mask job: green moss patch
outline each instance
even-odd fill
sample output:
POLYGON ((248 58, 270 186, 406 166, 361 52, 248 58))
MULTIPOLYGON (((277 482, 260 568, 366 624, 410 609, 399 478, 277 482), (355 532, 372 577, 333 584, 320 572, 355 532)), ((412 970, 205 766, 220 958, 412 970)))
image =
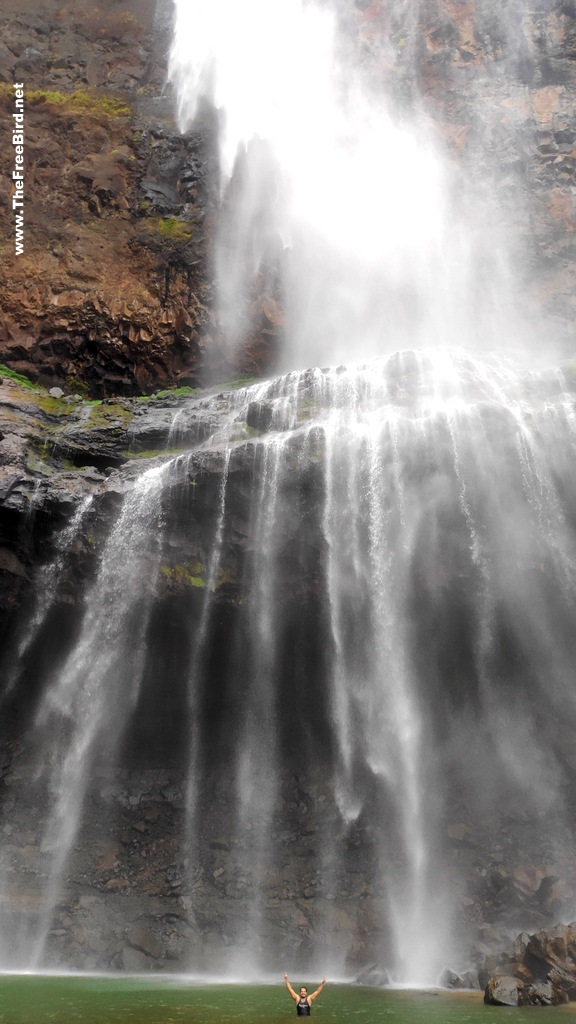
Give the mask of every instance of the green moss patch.
POLYGON ((46 394, 41 394, 33 397, 35 402, 44 412, 54 416, 62 416, 69 417, 75 410, 75 405, 65 402, 59 398, 54 398, 46 394))
POLYGON ((66 379, 66 389, 72 394, 76 394, 86 400, 90 400, 90 389, 88 383, 73 376, 68 376, 66 379))
POLYGON ((45 461, 31 454, 27 459, 26 464, 27 471, 36 475, 48 477, 53 476, 56 470, 45 461))
POLYGON ((179 587, 206 588, 206 583, 200 574, 202 567, 198 561, 193 563, 184 563, 173 566, 161 566, 161 574, 179 587))
POLYGON ((4 377, 14 381, 24 388, 39 392, 45 390, 25 376, 16 372, 4 364, 0 364, 0 377, 4 377))
POLYGON ((237 575, 235 569, 221 566, 218 569, 215 582, 215 589, 228 585, 237 585, 238 581, 237 575))
POLYGON ((186 222, 173 217, 169 217, 156 220, 153 225, 149 225, 150 228, 154 228, 163 236, 176 240, 189 240, 191 232, 190 229, 191 226, 186 222))
POLYGON ((126 458, 133 459, 150 459, 165 455, 176 455, 189 450, 188 448, 176 447, 171 449, 164 448, 137 452, 131 451, 126 451, 122 453, 126 458))
POLYGON ((164 390, 156 393, 151 397, 156 398, 161 398, 170 396, 183 397, 200 393, 202 389, 184 386, 179 388, 164 390))
POLYGON ((251 376, 245 376, 237 378, 236 380, 221 383, 216 386, 220 389, 237 389, 250 386, 259 382, 259 378, 251 376))
POLYGON ((146 403, 158 399, 169 397, 175 397, 177 398, 200 394, 206 389, 195 388, 188 386, 183 386, 178 388, 168 389, 153 393, 152 395, 144 395, 136 397, 136 401, 146 403))
POLYGON ((117 404, 110 405, 110 404, 103 405, 101 401, 85 403, 90 407, 90 416, 87 424, 91 428, 99 426, 106 427, 110 427, 111 421, 120 420, 125 429, 133 418, 133 413, 121 405, 117 404))
POLYGON ((40 89, 32 91, 24 90, 24 102, 31 107, 47 104, 64 113, 85 113, 109 119, 115 119, 131 116, 131 111, 124 101, 108 94, 102 94, 85 90, 76 90, 71 93, 63 93, 53 90, 44 90, 40 89))

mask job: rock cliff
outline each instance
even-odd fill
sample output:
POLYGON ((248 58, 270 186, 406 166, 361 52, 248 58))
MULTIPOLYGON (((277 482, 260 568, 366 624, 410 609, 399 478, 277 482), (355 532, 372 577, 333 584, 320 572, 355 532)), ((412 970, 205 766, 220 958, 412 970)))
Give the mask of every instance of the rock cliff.
MULTIPOLYGON (((94 395, 143 393, 165 382, 197 383, 203 338, 210 324, 210 287, 205 270, 209 242, 209 194, 214 173, 214 128, 206 121, 189 137, 181 137, 174 123, 169 93, 164 97, 171 26, 171 6, 145 2, 126 5, 75 3, 64 9, 55 4, 9 5, 3 11, 0 63, 2 128, 7 138, 14 108, 13 83, 22 79, 25 93, 25 243, 23 256, 14 255, 14 219, 3 209, 1 360, 45 383, 94 395)), ((10 205, 13 151, 3 150, 0 185, 5 206, 10 205)))

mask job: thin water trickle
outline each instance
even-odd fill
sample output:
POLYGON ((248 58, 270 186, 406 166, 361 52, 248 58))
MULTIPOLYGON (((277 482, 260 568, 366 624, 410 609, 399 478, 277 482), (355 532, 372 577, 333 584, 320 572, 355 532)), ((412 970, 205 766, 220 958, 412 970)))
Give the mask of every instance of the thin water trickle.
POLYGON ((71 547, 92 504, 92 495, 79 503, 70 519, 55 538, 53 558, 40 568, 35 593, 35 604, 26 625, 26 630, 19 640, 11 671, 6 682, 5 694, 9 694, 16 683, 17 676, 22 667, 23 660, 38 636, 67 567, 71 547))
POLYGON ((192 654, 188 692, 188 701, 190 713, 189 748, 189 756, 186 803, 187 811, 186 829, 188 842, 193 839, 196 831, 197 783, 200 770, 198 759, 201 743, 198 726, 198 692, 206 674, 207 640, 211 616, 214 611, 213 596, 218 583, 218 576, 222 551, 226 510, 226 495, 231 449, 226 447, 219 491, 218 508, 201 613, 195 628, 191 630, 192 654))

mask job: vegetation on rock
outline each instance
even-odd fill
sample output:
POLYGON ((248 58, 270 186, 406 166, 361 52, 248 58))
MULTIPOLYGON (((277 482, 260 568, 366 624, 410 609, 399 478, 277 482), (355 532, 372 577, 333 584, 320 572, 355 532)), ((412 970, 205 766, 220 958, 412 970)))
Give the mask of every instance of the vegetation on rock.
POLYGON ((7 378, 17 383, 23 388, 38 392, 43 390, 39 385, 32 381, 26 376, 15 371, 6 365, 1 363, 0 364, 0 378, 2 377, 7 378))
POLYGON ((178 564, 174 566, 161 566, 161 574, 178 587, 206 588, 206 581, 199 574, 202 570, 202 565, 198 562, 193 563, 188 563, 178 564))
MULTIPOLYGON (((78 89, 70 93, 64 93, 57 90, 43 89, 30 90, 24 89, 24 105, 34 108, 45 104, 55 108, 59 113, 85 113, 107 118, 122 118, 131 116, 131 109, 124 101, 107 93, 103 93, 92 90, 78 89)), ((14 91, 13 86, 8 83, 0 83, 0 99, 4 106, 13 103, 14 91)))

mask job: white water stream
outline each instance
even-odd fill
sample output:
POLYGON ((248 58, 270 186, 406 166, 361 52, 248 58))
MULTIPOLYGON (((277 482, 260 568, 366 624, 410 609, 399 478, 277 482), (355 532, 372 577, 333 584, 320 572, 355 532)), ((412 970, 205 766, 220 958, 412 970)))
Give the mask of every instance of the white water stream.
POLYGON ((246 327, 249 286, 270 260, 282 261, 287 327, 281 355, 283 368, 344 363, 404 348, 470 345, 483 350, 513 346, 520 341, 512 313, 513 277, 504 242, 501 215, 448 165, 440 142, 416 110, 401 120, 384 95, 378 97, 364 85, 362 70, 344 54, 331 4, 286 0, 271 4, 264 0, 215 0, 193 3, 176 0, 176 35, 169 70, 177 89, 181 128, 190 128, 203 97, 211 99, 221 113, 222 192, 227 197, 217 239, 217 285, 222 323, 229 337, 240 343, 246 327))
MULTIPOLYGON (((328 553, 327 590, 333 660, 331 708, 339 756, 335 786, 343 821, 354 821, 364 803, 353 783, 360 746, 366 766, 392 791, 404 838, 405 874, 391 883, 390 900, 402 980, 432 982, 451 912, 447 898, 433 900, 428 828, 432 798, 425 785, 427 771, 423 712, 413 684, 406 598, 416 542, 424 510, 420 499, 405 491, 406 461, 415 445, 433 445, 429 432, 442 422, 452 440, 454 465, 474 558, 484 559, 459 453, 461 365, 445 347, 466 345, 483 350, 516 344, 518 328, 510 312, 511 274, 497 237, 478 230, 478 218, 491 216, 485 205, 463 220, 449 194, 454 179, 420 119, 400 125, 386 99, 365 89, 360 69, 344 57, 332 5, 285 0, 270 5, 269 0, 177 2, 171 76, 177 87, 181 127, 188 129, 206 97, 221 111, 222 194, 229 192, 217 240, 217 286, 220 319, 227 337, 240 345, 247 327, 249 286, 269 260, 281 260, 287 314, 281 361, 288 368, 346 364, 403 348, 432 350, 428 357, 398 357, 412 360, 411 416, 405 417, 378 364, 314 377, 311 419, 322 409, 325 479, 323 527, 328 553), (419 408, 419 389, 427 394, 425 408, 419 408)), ((273 534, 280 452, 287 442, 282 436, 266 444, 262 502, 256 517, 257 535, 263 538, 254 629, 260 638, 255 703, 264 710, 264 736, 270 735, 268 687, 272 676, 274 572, 266 546, 273 534)), ((256 779, 270 778, 270 765, 253 762, 249 729, 240 772, 243 794, 252 792, 256 779)), ((293 373, 283 400, 298 402, 301 379, 293 373)), ((260 792, 259 803, 272 808, 273 796, 260 792)), ((473 373, 493 373, 492 364, 473 373)))
MULTIPOLYGON (((570 513, 575 498, 571 467, 576 456, 574 404, 561 373, 520 371, 505 360, 440 349, 403 353, 345 369, 299 371, 242 389, 229 397, 228 424, 196 451, 142 474, 124 503, 101 557, 75 646, 42 698, 37 718, 38 754, 53 805, 43 843, 48 869, 38 927, 2 955, 13 966, 41 967, 82 819, 95 764, 113 767, 136 706, 148 651, 147 627, 170 531, 165 494, 188 490, 204 457, 218 462, 218 483, 199 614, 189 622, 189 765, 186 833, 191 875, 197 868, 192 851, 202 848, 212 772, 229 771, 229 755, 207 754, 201 727, 213 680, 213 626, 222 613, 215 591, 230 570, 229 553, 238 524, 237 472, 249 472, 252 488, 248 506, 250 549, 239 591, 237 634, 230 637, 226 691, 236 707, 227 741, 235 768, 231 832, 236 898, 247 896, 248 913, 239 921, 231 900, 229 935, 211 955, 213 967, 229 973, 244 968, 257 976, 281 952, 264 946, 270 917, 277 913, 267 893, 284 861, 282 803, 286 705, 278 684, 286 677, 305 699, 293 746, 304 751, 310 737, 307 703, 325 703, 330 741, 324 808, 334 799, 340 817, 325 824, 320 812, 313 853, 318 889, 310 961, 338 975, 345 971, 347 933, 337 904, 348 839, 368 808, 380 807, 382 913, 392 933, 394 981, 429 985, 457 952, 450 934, 458 893, 439 853, 438 825, 447 816, 442 793, 458 779, 477 814, 504 795, 539 814, 554 805, 562 814, 563 765, 542 706, 568 723, 576 714, 572 680, 573 644, 568 626, 576 603, 576 547, 570 513), (286 558, 300 560, 309 574, 306 536, 324 552, 316 582, 324 611, 324 665, 311 668, 294 647, 285 665, 286 558), (234 439, 254 406, 268 411, 269 428, 251 441, 234 439), (514 658, 502 656, 502 644, 513 645, 514 658)), ((175 525, 193 541, 197 527, 193 506, 175 525)), ((189 966, 198 969, 197 951, 189 966)))

